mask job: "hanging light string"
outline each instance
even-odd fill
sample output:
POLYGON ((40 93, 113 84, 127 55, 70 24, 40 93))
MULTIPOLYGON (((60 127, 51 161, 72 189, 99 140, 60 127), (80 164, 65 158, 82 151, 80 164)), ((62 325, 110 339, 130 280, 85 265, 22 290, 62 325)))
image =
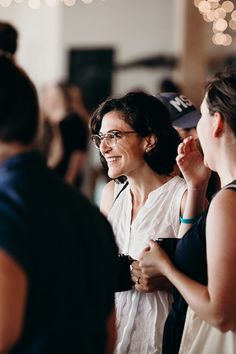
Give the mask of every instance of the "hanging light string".
MULTIPOLYGON (((6 8, 13 4, 14 3, 27 3, 28 6, 33 9, 38 9, 44 4, 48 6, 49 7, 53 7, 59 4, 60 3, 62 3, 67 6, 70 7, 76 4, 76 2, 82 1, 84 4, 89 4, 93 2, 95 0, 0 0, 0 5, 6 8)), ((103 1, 107 1, 105 0, 100 0, 103 1)))
POLYGON ((227 46, 231 45, 232 41, 232 35, 230 34, 232 31, 236 31, 236 12, 233 1, 211 0, 194 0, 194 4, 202 15, 204 20, 207 22, 212 23, 212 32, 213 30, 212 42, 216 45, 220 45, 227 46))

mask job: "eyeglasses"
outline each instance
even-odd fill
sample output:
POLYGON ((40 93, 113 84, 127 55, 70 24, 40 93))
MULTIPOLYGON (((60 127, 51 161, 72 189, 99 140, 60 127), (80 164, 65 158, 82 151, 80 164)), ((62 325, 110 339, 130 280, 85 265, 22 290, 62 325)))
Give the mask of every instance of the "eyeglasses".
POLYGON ((115 130, 117 131, 111 131, 105 134, 103 134, 101 133, 92 135, 91 138, 97 149, 100 149, 100 145, 102 140, 105 139, 106 145, 110 147, 113 147, 117 142, 119 140, 125 135, 133 133, 137 133, 134 131, 121 131, 115 130))

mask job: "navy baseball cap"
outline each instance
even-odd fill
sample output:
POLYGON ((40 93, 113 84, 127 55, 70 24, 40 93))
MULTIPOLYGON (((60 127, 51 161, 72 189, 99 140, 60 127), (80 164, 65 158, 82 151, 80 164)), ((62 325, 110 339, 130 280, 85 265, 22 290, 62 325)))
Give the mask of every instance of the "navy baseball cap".
POLYGON ((170 113, 170 117, 172 125, 182 129, 186 129, 195 128, 201 116, 194 106, 192 102, 185 96, 181 94, 174 92, 165 92, 157 95, 156 97, 163 103, 170 113))

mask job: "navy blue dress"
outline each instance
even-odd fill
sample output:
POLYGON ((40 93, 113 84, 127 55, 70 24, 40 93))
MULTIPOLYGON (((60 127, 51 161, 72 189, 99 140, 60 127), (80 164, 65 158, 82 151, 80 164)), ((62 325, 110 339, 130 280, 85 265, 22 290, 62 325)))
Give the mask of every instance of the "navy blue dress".
MULTIPOLYGON (((208 282, 207 273, 206 242, 206 232, 205 234, 206 224, 207 210, 199 219, 197 223, 180 239, 177 245, 175 253, 175 263, 179 270, 194 280, 206 286, 208 282)), ((171 310, 165 324, 163 339, 163 343, 162 354, 178 354, 182 336, 185 320, 187 308, 187 304, 178 290, 174 288, 173 293, 173 297, 174 299, 171 310)), ((224 187, 224 189, 232 189, 236 191, 236 179, 224 187)))
MULTIPOLYGON (((207 273, 206 250, 205 230, 207 210, 197 222, 183 237, 178 243, 175 252, 175 264, 183 273, 202 284, 207 285, 207 273)), ((173 304, 165 325, 163 339, 163 345, 162 354, 177 354, 180 346, 187 308, 187 304, 177 289, 174 288, 173 293, 173 297, 174 299, 173 304)))

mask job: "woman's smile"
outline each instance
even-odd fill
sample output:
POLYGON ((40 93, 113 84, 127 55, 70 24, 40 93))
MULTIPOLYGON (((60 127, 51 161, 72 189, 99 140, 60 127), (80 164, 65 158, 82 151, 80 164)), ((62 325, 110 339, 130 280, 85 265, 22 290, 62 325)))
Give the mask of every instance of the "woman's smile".
POLYGON ((121 157, 117 156, 110 156, 112 157, 107 157, 106 160, 108 165, 116 163, 120 158, 121 160, 121 157))

